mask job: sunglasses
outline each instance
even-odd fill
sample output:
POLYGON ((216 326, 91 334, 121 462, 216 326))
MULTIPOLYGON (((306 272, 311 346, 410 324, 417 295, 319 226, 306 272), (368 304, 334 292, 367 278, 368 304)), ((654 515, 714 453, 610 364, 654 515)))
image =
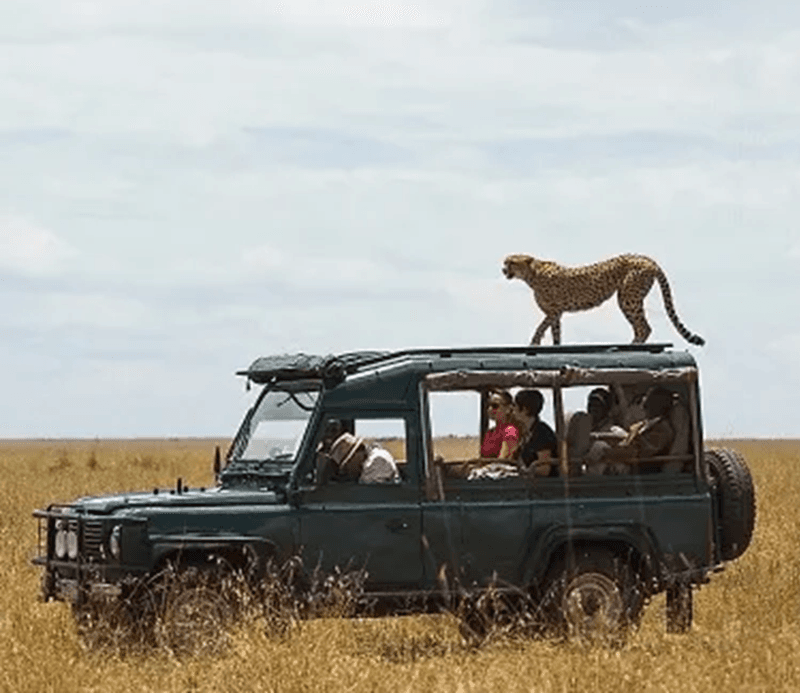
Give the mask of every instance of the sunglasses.
POLYGON ((488 408, 489 409, 491 410, 498 409, 502 406, 501 404, 496 402, 491 402, 493 403, 489 403, 488 408))

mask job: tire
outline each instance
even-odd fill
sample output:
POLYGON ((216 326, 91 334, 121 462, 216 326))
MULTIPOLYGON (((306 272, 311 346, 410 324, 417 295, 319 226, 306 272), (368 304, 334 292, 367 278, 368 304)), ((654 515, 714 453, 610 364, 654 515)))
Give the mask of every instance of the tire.
POLYGON ((740 557, 750 544, 754 528, 756 512, 754 484, 749 470, 743 458, 738 452, 728 449, 710 449, 705 452, 705 461, 714 482, 719 511, 719 523, 720 553, 722 560, 729 561, 740 557))
POLYGON ((159 646, 169 651, 178 658, 221 654, 229 644, 229 627, 234 619, 235 612, 233 604, 226 594, 222 583, 218 577, 209 572, 190 567, 174 574, 161 584, 162 602, 158 622, 156 626, 156 639, 159 646))
POLYGON ((606 548, 589 546, 576 548, 556 562, 550 572, 543 610, 556 632, 564 637, 582 640, 597 641, 615 645, 623 643, 629 627, 638 624, 644 604, 644 590, 640 579, 627 557, 606 548))

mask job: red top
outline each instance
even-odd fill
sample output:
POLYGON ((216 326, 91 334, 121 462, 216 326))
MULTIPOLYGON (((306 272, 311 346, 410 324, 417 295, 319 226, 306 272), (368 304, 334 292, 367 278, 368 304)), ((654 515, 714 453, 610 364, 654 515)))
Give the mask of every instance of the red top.
POLYGON ((481 457, 488 458, 495 458, 499 456, 502 444, 505 440, 508 444, 512 451, 517 444, 519 437, 518 429, 512 424, 501 424, 487 431, 480 450, 481 457))

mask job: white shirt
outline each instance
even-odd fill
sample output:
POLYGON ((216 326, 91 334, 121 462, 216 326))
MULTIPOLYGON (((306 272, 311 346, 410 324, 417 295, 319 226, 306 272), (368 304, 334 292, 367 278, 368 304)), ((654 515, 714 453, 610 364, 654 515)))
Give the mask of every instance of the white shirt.
POLYGON ((368 456, 363 465, 362 471, 359 479, 359 483, 369 484, 376 483, 395 483, 399 481, 399 472, 396 464, 391 454, 381 447, 374 446, 370 451, 368 456))

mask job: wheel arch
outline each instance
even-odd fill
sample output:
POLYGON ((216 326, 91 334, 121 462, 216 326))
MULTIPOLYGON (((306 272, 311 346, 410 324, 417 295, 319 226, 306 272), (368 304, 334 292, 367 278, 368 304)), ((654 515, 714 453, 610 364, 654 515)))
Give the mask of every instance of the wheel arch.
POLYGON ((158 574, 172 564, 179 566, 209 566, 222 564, 227 567, 255 577, 261 577, 265 570, 267 561, 278 554, 278 548, 271 540, 255 537, 227 537, 221 540, 183 538, 160 542, 153 547, 153 574, 158 574))
POLYGON ((646 586, 659 582, 660 574, 659 567, 661 563, 660 556, 655 540, 647 529, 638 525, 600 525, 581 527, 554 527, 542 534, 530 548, 522 578, 522 584, 530 586, 542 586, 546 581, 553 565, 566 558, 572 553, 591 547, 602 548, 620 556, 625 556, 632 564, 646 586))

